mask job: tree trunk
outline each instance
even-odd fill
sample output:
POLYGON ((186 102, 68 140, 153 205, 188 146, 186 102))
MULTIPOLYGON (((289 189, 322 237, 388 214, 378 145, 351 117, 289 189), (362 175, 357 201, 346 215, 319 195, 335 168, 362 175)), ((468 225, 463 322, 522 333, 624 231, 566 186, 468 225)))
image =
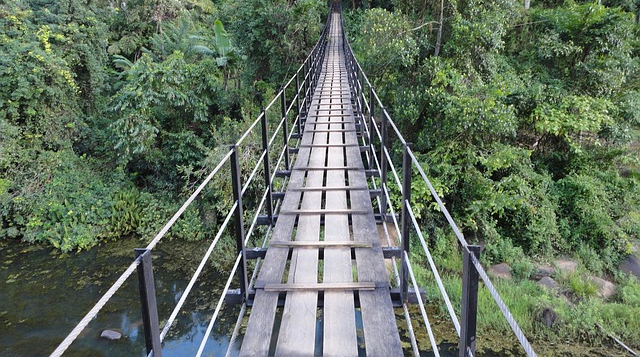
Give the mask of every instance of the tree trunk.
POLYGON ((444 4, 444 0, 441 0, 440 9, 439 22, 439 26, 437 36, 436 44, 434 54, 434 56, 438 56, 440 51, 442 37, 443 25, 443 20, 444 4))
POLYGON ((528 10, 530 6, 530 0, 524 0, 524 6, 526 10, 528 10))

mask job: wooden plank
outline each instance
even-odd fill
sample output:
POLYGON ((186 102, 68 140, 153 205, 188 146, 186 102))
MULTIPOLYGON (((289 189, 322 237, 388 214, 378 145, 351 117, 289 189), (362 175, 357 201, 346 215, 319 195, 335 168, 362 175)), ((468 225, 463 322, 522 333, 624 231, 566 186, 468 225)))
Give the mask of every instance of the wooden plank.
MULTIPOLYGON (((364 242, 344 241, 292 241, 290 242, 275 242, 268 245, 271 247, 296 247, 309 248, 332 247, 336 247, 371 248, 371 243, 364 242)), ((345 233, 348 235, 348 232, 345 233)))
MULTIPOLYGON (((276 354, 282 356, 290 356, 313 355, 315 349, 317 302, 317 291, 295 291, 288 293, 285 304, 276 349, 276 354)), ((290 263, 288 283, 316 283, 318 271, 318 249, 294 249, 290 263)), ((320 214, 307 214, 299 217, 296 233, 296 241, 318 241, 320 236, 320 214)), ((301 205, 301 210, 314 210, 321 208, 322 192, 305 192, 301 205)), ((306 166, 318 166, 324 164, 326 157, 326 148, 311 148, 310 160, 306 166)), ((307 175, 305 184, 316 186, 322 185, 324 173, 320 171, 309 171, 307 175)), ((327 133, 314 133, 313 143, 327 142, 327 133)))
MULTIPOLYGON (((240 356, 267 356, 269 351, 278 300, 278 294, 265 292, 259 288, 268 282, 275 283, 281 282, 289 251, 285 249, 274 249, 267 252, 255 284, 257 290, 240 353, 240 356)), ((271 238, 271 242, 290 241, 295 223, 295 215, 280 217, 271 238)), ((282 209, 294 209, 298 207, 301 195, 301 191, 292 191, 286 193, 283 200, 282 209)), ((304 184, 305 173, 301 171, 292 172, 288 187, 300 187, 304 184)), ((300 165, 307 165, 311 151, 310 148, 302 148, 298 153, 294 167, 300 165)), ((301 143, 311 143, 314 135, 303 136, 301 143)))
POLYGON ((346 166, 343 165, 339 166, 329 166, 309 167, 298 167, 293 169, 296 170, 304 170, 302 171, 319 170, 327 171, 330 170, 361 170, 362 168, 363 167, 351 166, 346 166))
MULTIPOLYGON (((349 209, 312 209, 307 209, 303 208, 298 210, 282 210, 278 213, 283 216, 290 215, 303 215, 340 214, 365 215, 372 213, 370 210, 363 209, 359 210, 349 209)), ((311 173, 322 175, 323 174, 316 171, 311 171, 311 173)), ((309 193, 315 193, 313 190, 309 193)), ((302 225, 299 222, 298 226, 302 225)), ((318 199, 319 202, 322 199, 318 199)))
MULTIPOLYGON (((265 291, 270 292, 289 292, 306 290, 309 291, 321 291, 344 290, 348 292, 356 290, 372 290, 376 289, 375 283, 366 282, 353 282, 349 283, 305 283, 283 284, 267 284, 264 288, 265 291)), ((353 302, 354 298, 352 292, 348 298, 353 302)), ((327 307, 326 300, 326 293, 325 296, 325 311, 327 307)), ((351 276, 351 269, 349 269, 349 273, 351 276)), ((348 268, 351 268, 350 263, 348 268)))
POLYGON ((350 186, 321 186, 317 187, 310 187, 292 188, 288 190, 311 191, 332 191, 339 190, 337 191, 343 190, 347 191, 360 190, 368 191, 370 187, 362 186, 364 187, 350 186))
MULTIPOLYGON (((360 295, 360 300, 364 334, 365 346, 367 356, 399 356, 403 354, 390 294, 389 284, 378 233, 372 209, 370 197, 367 192, 359 191, 352 191, 351 196, 351 209, 367 209, 371 213, 367 215, 353 215, 352 222, 355 241, 372 243, 372 249, 356 249, 356 263, 359 281, 368 281, 375 282, 378 287, 383 283, 387 286, 373 291, 363 291, 360 295)), ((359 150, 355 148, 346 148, 347 161, 348 165, 363 165, 359 150)), ((364 171, 349 171, 349 184, 362 185, 366 184, 366 176, 364 171)), ((357 142, 356 134, 348 134, 345 139, 349 142, 357 142)))
MULTIPOLYGON (((355 300, 352 292, 346 291, 330 291, 325 293, 323 314, 323 355, 328 356, 357 356, 358 352, 357 345, 357 331, 355 321, 355 300)), ((353 282, 351 254, 349 249, 324 249, 324 272, 323 283, 353 282)), ((330 214, 325 216, 325 240, 329 242, 338 241, 350 236, 348 214, 330 214)), ((347 191, 326 191, 326 210, 347 210, 347 191)), ((344 165, 344 149, 337 147, 329 148, 327 164, 335 167, 344 165)), ((332 170, 327 172, 326 186, 344 186, 345 178, 345 170, 338 171, 332 170)), ((329 133, 329 142, 333 144, 344 144, 342 133, 329 133)), ((353 121, 352 115, 347 118, 353 121)))

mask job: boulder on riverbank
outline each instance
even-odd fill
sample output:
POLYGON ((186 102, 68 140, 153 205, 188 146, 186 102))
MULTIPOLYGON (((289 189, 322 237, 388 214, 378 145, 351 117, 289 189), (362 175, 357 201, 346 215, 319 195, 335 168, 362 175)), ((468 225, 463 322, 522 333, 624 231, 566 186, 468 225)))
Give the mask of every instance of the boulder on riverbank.
POLYGON ((557 268, 557 272, 563 275, 568 275, 576 272, 577 271, 578 263, 575 261, 567 259, 559 259, 554 262, 554 264, 557 268))
POLYGON ((539 280, 544 278, 553 276, 555 273, 555 269, 553 266, 546 264, 540 264, 535 266, 535 268, 532 274, 531 278, 535 280, 539 280))
POLYGON ((510 280, 512 279, 511 268, 509 264, 505 263, 502 263, 491 266, 489 273, 493 276, 493 277, 501 279, 510 280))
POLYGON ((587 279, 596 285, 597 289, 596 295, 606 300, 615 295, 616 291, 616 287, 613 283, 601 278, 593 276, 591 276, 587 279))
POLYGON ((546 276, 537 281, 538 285, 544 288, 548 291, 552 293, 559 293, 561 290, 560 284, 550 277, 546 276))

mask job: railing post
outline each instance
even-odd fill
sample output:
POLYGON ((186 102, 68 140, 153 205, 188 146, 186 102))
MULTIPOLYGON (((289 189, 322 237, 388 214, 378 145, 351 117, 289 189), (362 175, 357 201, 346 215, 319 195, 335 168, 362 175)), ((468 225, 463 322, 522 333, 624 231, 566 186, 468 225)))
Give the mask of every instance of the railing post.
POLYGON ((405 260, 410 256, 410 227, 409 204, 411 200, 411 196, 412 162, 409 153, 411 143, 406 143, 404 147, 403 156, 403 171, 401 217, 401 245, 404 252, 407 253, 402 255, 401 278, 401 292, 403 301, 408 302, 408 266, 409 262, 405 260))
POLYGON ((305 114, 305 116, 308 111, 308 107, 307 92, 308 85, 307 81, 308 75, 308 70, 307 70, 309 59, 311 59, 311 57, 310 57, 304 62, 303 67, 303 93, 304 103, 303 110, 305 114))
POLYGON ((381 182, 380 184, 382 192, 381 199, 381 204, 380 211, 382 220, 386 222, 387 204, 387 200, 386 196, 387 188, 387 159, 385 153, 387 142, 387 113, 385 108, 382 108, 381 123, 380 129, 381 131, 381 147, 380 164, 381 168, 380 177, 381 182))
MULTIPOLYGON (((365 96, 364 89, 364 75, 362 71, 362 69, 361 68, 358 72, 359 74, 358 78, 359 88, 359 104, 360 108, 359 108, 361 113, 364 113, 364 100, 365 96)), ((359 68, 356 62, 356 66, 357 70, 359 68)), ((365 117, 361 118, 364 119, 364 118, 365 117)))
POLYGON ((369 123, 368 127, 369 131, 368 133, 369 153, 369 169, 373 168, 375 162, 373 157, 374 153, 373 141, 375 129, 373 126, 374 124, 374 107, 375 109, 374 101, 373 88, 370 84, 369 91, 369 123))
POLYGON ((476 331, 478 295, 478 289, 479 275, 477 270, 473 264, 471 254, 475 256, 476 260, 480 258, 481 247, 476 245, 467 245, 466 249, 463 246, 463 266, 462 289, 461 312, 461 332, 459 346, 459 357, 475 356, 476 348, 476 331))
POLYGON ((135 249, 136 258, 140 257, 140 263, 137 268, 142 312, 143 325, 147 355, 151 354, 155 357, 162 357, 162 348, 160 338, 160 333, 156 298, 151 256, 151 249, 135 249))
POLYGON ((267 112, 263 107, 262 112, 263 117, 261 121, 262 127, 262 146, 264 154, 263 164, 264 170, 264 178, 267 191, 266 205, 267 211, 267 215, 270 225, 273 226, 273 208, 272 185, 271 181, 270 160, 270 152, 268 143, 267 112))
POLYGON ((299 70, 296 74, 296 78, 295 82, 296 88, 296 104, 297 126, 297 133, 298 139, 301 139, 301 134, 302 130, 301 125, 302 117, 300 109, 300 93, 299 74, 299 70))
POLYGON ((238 147, 235 145, 231 145, 232 153, 230 162, 231 168, 233 194, 234 202, 237 202, 234 218, 235 224, 235 230, 237 253, 241 253, 241 266, 238 270, 238 274, 242 296, 248 301, 248 288, 245 244, 245 233, 243 219, 242 188, 240 167, 238 153, 238 147))
POLYGON ((283 121, 283 132, 284 148, 285 152, 284 157, 284 162, 285 170, 290 170, 290 161, 289 140, 289 135, 287 117, 288 117, 287 112, 286 92, 286 88, 282 86, 281 95, 281 112, 282 114, 281 118, 283 121))

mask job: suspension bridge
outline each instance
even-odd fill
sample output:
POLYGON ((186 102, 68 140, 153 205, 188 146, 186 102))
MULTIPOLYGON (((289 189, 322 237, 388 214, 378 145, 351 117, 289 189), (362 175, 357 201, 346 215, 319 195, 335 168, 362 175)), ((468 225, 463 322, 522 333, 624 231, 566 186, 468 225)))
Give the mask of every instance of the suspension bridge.
POLYGON ((373 87, 355 58, 346 38, 339 7, 334 5, 316 45, 302 65, 275 97, 146 248, 136 250, 136 257, 126 270, 51 355, 61 356, 124 283, 137 271, 147 356, 162 356, 162 344, 221 238, 230 231, 235 238, 237 255, 223 291, 219 296, 209 324, 196 356, 202 355, 223 304, 238 304, 239 313, 227 355, 254 356, 363 356, 398 356, 425 351, 439 357, 438 345, 425 306, 425 297, 416 280, 412 268, 409 239, 412 234, 418 237, 427 259, 423 264, 429 267, 459 340, 459 356, 475 356, 476 346, 477 295, 481 279, 528 356, 536 356, 534 351, 497 292, 479 261, 480 247, 468 244, 437 194, 412 151, 378 97, 373 87), (152 250, 225 165, 229 165, 233 190, 233 204, 176 306, 160 328, 151 260, 152 250), (411 183, 414 169, 418 171, 458 239, 463 261, 463 283, 459 317, 454 309, 411 206, 411 183), (260 157, 250 173, 241 172, 240 154, 250 135, 259 130, 262 139, 260 157), (243 200, 250 184, 260 181, 259 174, 263 176, 261 202, 250 212, 246 212, 243 200), (247 247, 258 226, 267 226, 262 247, 247 247), (429 334, 429 346, 419 346, 415 337, 419 322, 429 334), (403 349, 398 324, 405 324, 411 348, 403 349), (412 321, 408 308, 409 304, 419 304, 421 321, 412 321), (399 192, 401 212, 395 212, 392 204, 393 192, 399 192), (394 162, 394 148, 401 147, 402 162, 394 162), (267 119, 276 113, 278 118, 277 125, 270 125, 267 119), (249 260, 255 260, 255 270, 247 270, 249 260), (282 189, 276 192, 276 180, 280 180, 282 189), (391 238, 395 229, 399 242, 391 238), (239 349, 231 349, 237 341, 239 349))

